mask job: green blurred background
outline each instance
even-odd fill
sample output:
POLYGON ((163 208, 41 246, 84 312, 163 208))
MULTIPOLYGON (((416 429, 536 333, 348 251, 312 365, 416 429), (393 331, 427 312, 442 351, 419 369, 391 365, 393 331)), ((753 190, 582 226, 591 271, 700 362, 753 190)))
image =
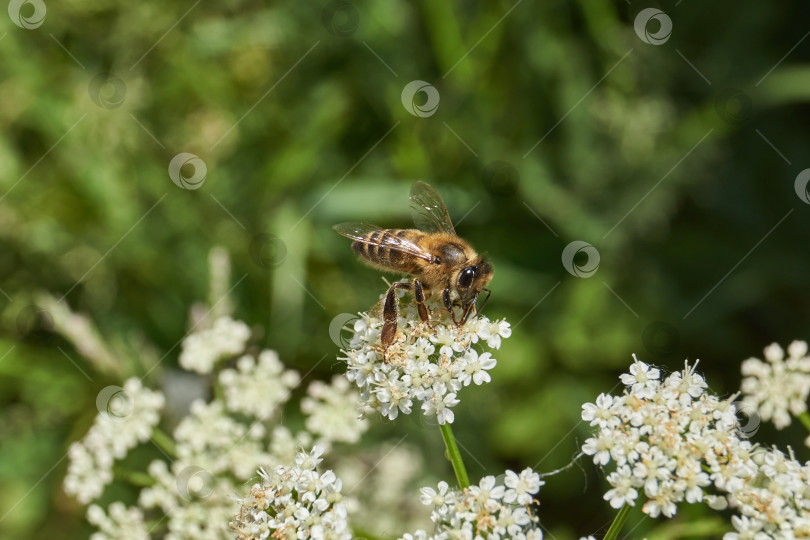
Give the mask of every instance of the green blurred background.
MULTIPOLYGON (((233 258, 235 316, 265 331, 259 341, 279 351, 284 362, 313 378, 327 379, 342 370, 327 328, 336 315, 366 310, 384 289, 379 272, 358 263, 348 243, 329 228, 339 221, 367 220, 393 227, 409 226, 408 189, 416 179, 431 182, 444 196, 459 234, 490 255, 495 271, 487 316, 508 318, 515 330, 498 353, 493 384, 464 390, 454 425, 473 477, 531 465, 544 472, 566 465, 588 433, 579 418, 581 404, 613 388, 632 355, 675 371, 697 357, 713 391, 728 396, 740 386, 739 363, 770 343, 809 338, 810 206, 796 194, 794 180, 807 164, 810 74, 806 3, 669 2, 362 2, 270 3, 243 1, 131 2, 47 2, 47 16, 39 28, 25 29, 0 15, 0 408, 0 536, 7 538, 75 538, 89 535, 81 506, 62 493, 66 449, 93 421, 97 391, 130 375, 142 375, 186 333, 189 307, 208 292, 208 252, 223 245, 233 258), (30 306, 47 291, 95 321, 105 339, 131 349, 140 361, 120 359, 115 369, 101 373, 62 338, 47 332, 48 314, 30 306), (589 279, 571 276, 560 261, 564 246, 578 239, 597 248, 601 265, 589 279), (647 7, 659 7, 672 22, 672 36, 659 45, 645 43, 634 30, 634 18, 647 7), (169 162, 184 151, 205 161, 206 179, 196 190, 180 189, 168 175, 169 162), (441 103, 430 116, 416 117, 404 108, 400 92, 413 79, 434 85, 441 103)), ((606 485, 587 458, 578 466, 545 480, 540 515, 548 536, 562 540, 604 531, 614 513, 601 498, 606 485)), ((437 430, 414 416, 395 423, 376 422, 361 444, 368 446, 409 433, 434 475, 450 478, 437 430)), ((631 537, 710 537, 695 530, 712 517, 700 508, 684 508, 673 523, 630 517, 631 537)), ((800 425, 781 432, 762 425, 755 440, 795 445, 799 459, 809 459, 800 425)), ((146 381, 154 383, 177 362, 177 347, 146 381)))

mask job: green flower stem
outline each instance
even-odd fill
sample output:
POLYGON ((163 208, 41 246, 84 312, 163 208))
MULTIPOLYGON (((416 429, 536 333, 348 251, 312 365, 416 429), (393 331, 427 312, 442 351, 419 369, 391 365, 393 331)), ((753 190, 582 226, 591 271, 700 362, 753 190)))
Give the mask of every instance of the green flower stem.
POLYGON ((459 487, 463 489, 467 488, 470 484, 468 475, 454 437, 450 423, 440 424, 440 428, 446 448, 446 456, 452 464, 459 487))
POLYGON ((152 430, 151 440, 172 458, 177 458, 176 446, 171 437, 157 427, 152 430))
POLYGON ((806 411, 805 411, 800 414, 797 417, 805 427, 809 432, 810 430, 810 414, 806 411))
POLYGON ((604 540, 615 540, 623 527, 631 508, 631 505, 624 504, 617 514, 607 533, 604 538, 604 540))
POLYGON ((116 465, 113 470, 115 477, 123 480, 133 485, 140 487, 148 487, 153 486, 157 481, 148 474, 143 472, 130 470, 116 465))

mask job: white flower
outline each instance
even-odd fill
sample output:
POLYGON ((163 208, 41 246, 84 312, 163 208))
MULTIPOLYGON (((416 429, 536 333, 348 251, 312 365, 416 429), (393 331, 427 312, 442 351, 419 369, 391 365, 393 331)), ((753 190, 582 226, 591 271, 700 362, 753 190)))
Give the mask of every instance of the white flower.
POLYGON ((622 465, 615 471, 609 474, 607 478, 608 482, 614 487, 605 493, 604 499, 608 501, 613 508, 619 509, 625 504, 634 505, 634 502, 638 495, 637 491, 633 487, 634 481, 632 477, 630 468, 626 465, 622 465))
POLYGON ((112 502, 108 509, 109 515, 105 514, 104 510, 96 505, 89 505, 87 513, 88 522, 96 526, 99 530, 90 536, 90 540, 148 540, 150 537, 145 524, 142 511, 137 508, 127 508, 122 502, 112 502))
POLYGON ((679 501, 717 503, 716 491, 728 492, 740 486, 751 473, 750 443, 741 438, 731 399, 722 400, 706 392, 707 385, 704 379, 695 373, 695 366, 687 363, 682 371, 661 380, 659 371, 635 358, 629 373, 620 377, 626 388, 621 396, 599 395, 596 404, 583 404, 582 418, 595 427, 594 436, 587 439, 581 448, 585 454, 594 456, 594 462, 602 466, 615 462, 616 468, 606 476, 611 488, 603 497, 616 509, 626 504, 634 505, 641 492, 648 498, 641 510, 652 517, 675 515, 679 501))
MULTIPOLYGON (((320 444, 326 444, 330 442, 339 442, 356 443, 368 428, 368 420, 360 418, 361 412, 358 408, 360 403, 360 394, 353 389, 347 379, 339 376, 334 376, 330 385, 317 381, 312 382, 307 389, 308 397, 301 399, 301 410, 308 415, 306 426, 311 433, 321 436, 320 444)), ((407 406, 403 402, 402 407, 407 406)))
POLYGON ((612 396, 605 394, 600 394, 596 400, 596 404, 586 403, 582 406, 583 411, 581 415, 582 419, 589 422, 592 427, 597 425, 601 428, 605 428, 612 423, 616 423, 618 420, 611 409, 613 405, 614 401, 612 396))
POLYGON ((236 355, 242 352, 250 336, 250 330, 245 323, 233 320, 229 317, 222 317, 214 322, 212 328, 191 333, 183 341, 179 362, 184 369, 204 374, 212 371, 215 364, 223 358, 236 355))
POLYGON ((427 539, 443 540, 453 538, 530 539, 543 540, 542 532, 538 524, 538 519, 531 511, 529 505, 543 484, 536 472, 528 467, 518 475, 510 470, 505 471, 504 484, 497 483, 495 476, 485 476, 479 483, 463 490, 449 489, 447 482, 440 482, 437 489, 422 487, 420 499, 426 506, 432 506, 431 519, 436 527, 433 536, 422 530, 401 536, 402 540, 427 539))
MULTIPOLYGON (((291 472, 299 448, 311 447, 314 435, 306 431, 293 433, 273 418, 299 380, 296 372, 285 369, 273 351, 264 351, 255 357, 242 354, 250 334, 246 324, 221 317, 210 327, 186 337, 180 362, 185 368, 211 376, 195 377, 203 385, 212 384, 211 399, 194 401, 184 417, 183 396, 170 404, 174 433, 166 434, 157 428, 164 401, 163 394, 144 388, 137 377, 124 382, 123 388, 108 387, 98 395, 99 414, 84 437, 70 446, 68 472, 64 481, 64 490, 85 505, 101 497, 111 481, 133 480, 147 484, 138 495, 138 507, 128 508, 119 502, 111 503, 106 511, 94 505, 88 509, 88 519, 98 531, 91 537, 99 540, 149 538, 214 540, 235 535, 228 523, 240 507, 231 495, 240 491, 262 463, 284 466, 291 472), (133 470, 142 459, 131 459, 119 469, 114 467, 135 445, 149 441, 151 453, 167 457, 153 460, 145 470, 133 470), (216 374, 218 367, 238 355, 243 356, 216 374), (144 511, 148 511, 149 532, 144 531, 144 511)), ((254 532, 258 537, 267 534, 271 523, 289 524, 304 520, 312 538, 347 538, 346 511, 342 504, 341 483, 332 473, 317 474, 313 469, 321 457, 320 448, 298 460, 299 475, 284 482, 295 481, 300 498, 287 494, 289 515, 271 515, 257 508, 254 532)), ((356 393, 342 377, 334 385, 315 384, 310 387, 309 421, 322 441, 345 437, 354 438, 357 430, 356 393)), ((173 397, 177 392, 176 377, 165 382, 166 393, 173 397)))
POLYGON ((623 384, 631 387, 629 392, 639 397, 645 397, 649 398, 657 387, 660 374, 659 370, 651 367, 640 361, 633 354, 634 362, 629 369, 630 373, 621 375, 620 379, 623 384))
POLYGON ((531 503, 532 499, 531 495, 538 492, 540 487, 546 483, 541 480, 539 475, 530 468, 525 468, 519 475, 508 469, 505 474, 504 484, 508 488, 504 495, 504 502, 511 502, 517 501, 517 503, 523 505, 531 503))
POLYGON ((744 377, 741 386, 744 404, 755 409, 763 420, 772 421, 779 430, 791 424, 791 414, 797 416, 807 411, 807 401, 810 394, 810 359, 807 355, 807 343, 803 341, 793 341, 788 348, 788 358, 784 359, 784 350, 775 342, 764 349, 765 362, 753 357, 742 363, 741 370, 744 377))
POLYGON ((803 465, 790 456, 786 456, 777 450, 758 449, 754 451, 753 456, 756 469, 754 473, 742 480, 728 497, 729 504, 738 515, 732 516, 732 524, 737 532, 725 534, 724 540, 772 538, 791 540, 795 538, 806 538, 810 533, 810 491, 807 487, 810 483, 810 461, 803 465))
POLYGON ((499 349, 501 344, 501 338, 506 338, 510 337, 512 331, 509 323, 504 320, 498 321, 491 321, 482 319, 479 321, 477 333, 480 338, 486 341, 488 346, 494 349, 499 349))
POLYGON ((263 450, 263 440, 266 434, 266 427, 258 422, 248 425, 238 421, 228 414, 222 402, 218 401, 208 403, 198 400, 191 404, 191 414, 183 419, 174 430, 174 438, 177 443, 177 455, 183 463, 199 467, 214 475, 230 471, 238 478, 246 478, 252 475, 256 468, 262 463, 270 460, 269 454, 263 450))
POLYGON ((294 370, 285 370, 275 351, 267 350, 261 352, 257 360, 248 355, 241 357, 237 362, 237 369, 226 369, 220 372, 219 381, 224 391, 227 408, 231 411, 243 413, 264 420, 268 419, 289 399, 291 390, 299 385, 300 377, 294 370))
POLYGON ((112 468, 115 460, 123 458, 129 450, 150 438, 153 429, 158 423, 160 418, 159 413, 164 404, 164 396, 160 393, 144 388, 138 378, 131 378, 124 383, 124 387, 109 395, 99 394, 110 399, 105 403, 103 399, 97 404, 102 408, 96 417, 93 425, 83 439, 71 445, 68 454, 69 459, 68 472, 64 482, 64 490, 85 504, 99 497, 102 493, 104 488, 112 479, 112 468))
POLYGON ((346 378, 359 387, 362 408, 377 411, 392 421, 401 414, 410 414, 415 404, 425 415, 436 416, 440 425, 454 420, 452 409, 459 401, 458 395, 462 387, 472 384, 481 385, 492 381, 490 372, 497 364, 490 352, 479 352, 472 347, 480 341, 493 348, 499 348, 502 339, 511 336, 510 324, 503 320, 494 322, 480 315, 471 318, 459 328, 453 323, 444 307, 436 299, 428 299, 426 303, 430 313, 430 325, 423 324, 413 303, 402 302, 398 331, 392 344, 384 352, 380 342, 381 318, 363 312, 354 325, 354 333, 348 349, 340 359, 347 363, 346 378))
POLYGON ((451 423, 454 421, 454 414, 451 408, 460 402, 456 397, 456 393, 447 393, 447 388, 444 383, 438 382, 431 387, 423 399, 422 408, 426 415, 436 415, 437 419, 440 424, 451 423))
POLYGON ((465 362, 454 365, 454 373, 457 377, 459 382, 465 386, 469 385, 471 381, 478 385, 490 382, 491 378, 487 370, 494 368, 496 364, 496 360, 487 352, 480 355, 473 349, 469 349, 465 356, 465 362))
POLYGON ((76 497, 81 503, 85 504, 99 497, 103 492, 104 488, 113 478, 111 466, 103 466, 98 464, 94 455, 87 447, 80 442, 75 442, 69 447, 68 454, 69 462, 67 474, 64 481, 64 488, 65 492, 76 497))
POLYGON ((315 468, 321 459, 323 448, 316 445, 310 453, 298 453, 295 466, 278 466, 269 470, 259 469, 261 482, 254 485, 246 496, 240 500, 241 507, 231 523, 240 540, 264 539, 269 537, 308 539, 333 538, 348 540, 352 538, 347 519, 347 513, 342 498, 342 483, 331 470, 319 475, 315 468))
POLYGON ((420 489, 421 493, 420 499, 423 504, 428 505, 432 505, 436 507, 445 507, 445 498, 448 492, 449 487, 448 483, 444 481, 440 481, 438 485, 438 491, 430 487, 424 487, 420 489))

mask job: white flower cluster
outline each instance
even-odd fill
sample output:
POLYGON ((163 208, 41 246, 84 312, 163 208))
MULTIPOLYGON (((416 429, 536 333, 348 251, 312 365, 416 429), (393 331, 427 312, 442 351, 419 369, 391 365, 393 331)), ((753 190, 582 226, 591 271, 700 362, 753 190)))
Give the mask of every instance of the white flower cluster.
POLYGON ((213 370, 215 364, 221 359, 239 354, 243 350, 250 336, 250 330, 246 324, 240 321, 236 321, 226 316, 216 320, 211 328, 189 334, 183 341, 179 362, 184 369, 204 374, 209 373, 213 370))
POLYGON ((109 516, 105 514, 104 510, 96 505, 92 505, 88 508, 87 517, 88 521, 100 530, 92 534, 89 540, 149 540, 149 535, 144 520, 142 511, 137 508, 127 508, 122 502, 115 502, 109 505, 109 516))
POLYGON ((219 373, 219 380, 225 395, 225 402, 229 410, 267 420, 289 399, 291 392, 300 382, 300 375, 294 370, 285 370, 276 352, 271 350, 263 350, 256 359, 249 355, 242 356, 237 362, 236 369, 226 369, 219 373))
POLYGON ((459 403, 457 396, 462 387, 472 384, 480 385, 491 381, 489 372, 497 363, 489 352, 480 353, 472 346, 483 341, 491 348, 500 348, 502 338, 511 336, 510 324, 504 320, 492 321, 483 316, 471 317, 463 326, 457 327, 451 320, 447 311, 437 301, 427 300, 431 318, 428 324, 422 322, 413 303, 402 304, 397 334, 393 343, 385 352, 380 344, 381 316, 362 313, 354 325, 354 334, 344 357, 338 358, 347 362, 347 378, 359 387, 364 407, 378 410, 382 415, 393 421, 400 413, 410 414, 415 402, 419 402, 424 415, 435 416, 440 424, 452 423, 454 419, 453 407, 459 403))
POLYGON ((254 485, 246 496, 240 500, 241 506, 230 525, 235 529, 239 540, 262 540, 267 538, 322 539, 335 539, 348 540, 353 537, 348 525, 346 508, 342 500, 342 483, 331 470, 319 474, 315 468, 321 461, 323 448, 316 445, 309 454, 301 452, 295 457, 295 466, 278 466, 268 471, 260 469, 261 482, 254 485))
POLYGON ((161 393, 152 391, 143 387, 139 379, 132 378, 126 381, 123 388, 107 387, 113 391, 101 395, 98 401, 99 413, 96 417, 93 425, 83 439, 72 444, 68 450, 69 464, 64 484, 65 491, 85 504, 100 496, 105 486, 111 482, 113 477, 112 469, 115 460, 123 458, 130 449, 150 438, 153 428, 159 422, 159 412, 164 404, 164 397, 161 393))
POLYGON ((661 380, 659 371, 636 359, 630 368, 630 373, 621 375, 621 381, 626 387, 622 396, 600 395, 595 402, 583 405, 582 418, 597 428, 595 436, 586 440, 582 448, 584 453, 593 457, 595 463, 604 466, 613 460, 616 469, 606 477, 612 488, 603 496, 616 509, 625 504, 634 505, 640 491, 648 498, 641 511, 651 516, 673 516, 677 509, 676 504, 685 500, 690 503, 705 502, 713 507, 725 506, 725 496, 705 492, 712 485, 722 491, 732 491, 742 486, 744 479, 752 475, 756 468, 750 456, 751 444, 738 436, 739 426, 731 400, 722 400, 706 391, 706 381, 694 372, 696 364, 661 380))
MULTIPOLYGON (((633 505, 642 491, 647 500, 641 511, 653 517, 675 515, 678 502, 704 502, 714 509, 733 508, 737 514, 732 517, 732 525, 736 531, 724 534, 724 540, 791 540, 810 537, 810 462, 802 464, 778 451, 754 446, 742 436, 731 398, 724 400, 708 393, 705 380, 687 364, 682 372, 674 373, 662 381, 660 371, 636 360, 628 373, 620 377, 626 387, 622 396, 600 395, 595 402, 583 405, 582 419, 597 427, 596 436, 585 441, 582 450, 601 466, 615 461, 615 470, 606 477, 612 488, 603 496, 616 509, 626 504, 633 505)), ((777 354, 772 349, 770 356, 776 358, 777 354)))
POLYGON ((753 460, 756 464, 756 472, 744 481, 743 485, 728 496, 729 504, 734 507, 738 515, 732 517, 731 522, 736 532, 729 532, 724 535, 724 540, 756 540, 763 539, 790 540, 801 538, 810 538, 810 461, 802 465, 792 457, 788 458, 781 451, 759 449, 753 453, 753 460))
POLYGON ((360 418, 357 410, 359 399, 358 393, 353 389, 347 379, 341 376, 334 376, 331 385, 320 381, 312 381, 307 390, 308 396, 301 399, 301 410, 308 415, 305 426, 312 433, 323 438, 318 443, 327 448, 330 441, 352 443, 359 442, 361 435, 369 428, 367 419, 360 418))
POLYGON ((226 317, 215 322, 213 328, 187 337, 183 353, 186 366, 198 372, 215 372, 219 390, 211 401, 197 400, 192 403, 190 413, 180 420, 170 435, 154 430, 160 420, 159 410, 164 404, 164 395, 143 388, 138 379, 130 379, 120 391, 109 396, 106 410, 102 409, 89 433, 71 447, 65 490, 86 504, 98 498, 113 479, 113 461, 124 457, 135 446, 151 438, 172 460, 170 464, 161 459, 152 461, 146 475, 140 474, 137 480, 151 484, 140 491, 137 507, 128 508, 118 503, 111 504, 106 512, 95 504, 88 508, 88 520, 99 528, 98 538, 148 538, 142 527, 144 510, 159 509, 165 517, 156 521, 154 536, 169 540, 218 540, 234 533, 228 524, 239 506, 232 496, 262 464, 293 464, 298 448, 311 445, 316 436, 325 446, 337 441, 356 440, 367 428, 367 423, 358 419, 355 407, 360 395, 345 379, 337 379, 330 385, 321 382, 311 383, 307 405, 302 404, 306 425, 313 428, 313 432, 302 431, 295 434, 285 427, 276 424, 277 414, 300 382, 300 376, 294 371, 285 369, 274 351, 266 350, 255 356, 243 353, 249 335, 246 325, 226 317), (215 362, 227 356, 238 356, 234 367, 217 370, 215 362))
POLYGON ((434 535, 420 529, 412 534, 405 534, 400 540, 448 540, 454 538, 486 538, 490 540, 510 539, 517 540, 543 540, 542 530, 537 524, 538 518, 531 512, 530 504, 535 501, 533 497, 544 483, 533 469, 527 468, 518 474, 507 469, 501 485, 493 475, 482 478, 478 485, 473 485, 461 491, 450 488, 446 481, 439 482, 437 490, 427 487, 421 489, 421 500, 423 504, 432 506, 431 519, 435 525, 434 535))
POLYGON ((787 348, 789 358, 785 359, 785 351, 775 342, 764 349, 764 361, 753 357, 742 363, 741 370, 744 377, 741 386, 744 404, 755 408, 762 419, 773 422, 777 429, 782 429, 791 424, 791 414, 797 416, 807 411, 807 401, 810 394, 810 359, 807 342, 794 340, 787 348))

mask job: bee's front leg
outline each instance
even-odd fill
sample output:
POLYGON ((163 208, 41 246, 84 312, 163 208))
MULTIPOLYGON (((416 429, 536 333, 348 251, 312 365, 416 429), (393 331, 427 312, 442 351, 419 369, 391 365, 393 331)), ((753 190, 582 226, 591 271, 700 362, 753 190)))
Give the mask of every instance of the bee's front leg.
POLYGON ((383 307, 383 327, 381 333, 381 343, 385 351, 393 342, 396 334, 399 311, 399 304, 396 292, 397 289, 406 288, 410 288, 410 284, 406 283, 395 282, 390 287, 386 295, 383 307))
POLYGON ((476 303, 479 293, 476 292, 468 305, 464 307, 462 317, 460 322, 460 326, 465 324, 468 318, 472 314, 477 314, 476 303))
POLYGON ((443 292, 443 301, 444 305, 450 314, 451 318, 453 322, 456 326, 460 326, 460 324, 456 317, 455 312, 453 308, 453 304, 450 298, 450 289, 448 286, 443 292))
POLYGON ((428 311, 424 303, 425 297, 422 284, 420 280, 414 278, 412 286, 413 286, 414 297, 417 304, 418 313, 422 321, 429 323, 429 316, 428 311))

